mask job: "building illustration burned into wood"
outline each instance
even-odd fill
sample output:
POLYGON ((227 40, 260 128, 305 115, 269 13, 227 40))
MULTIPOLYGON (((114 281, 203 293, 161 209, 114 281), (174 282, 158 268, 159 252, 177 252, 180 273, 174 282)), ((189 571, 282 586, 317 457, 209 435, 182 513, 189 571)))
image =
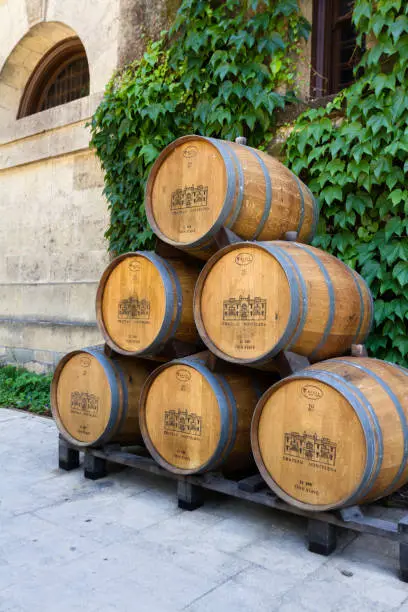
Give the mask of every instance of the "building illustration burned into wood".
POLYGON ((284 454, 286 455, 319 463, 334 467, 336 462, 336 443, 332 442, 329 438, 324 437, 320 437, 316 434, 290 432, 284 434, 284 454))
POLYGON ((197 436, 201 436, 202 426, 202 421, 201 417, 194 413, 190 413, 186 410, 170 410, 165 412, 165 429, 176 432, 192 434, 197 436))
POLYGON ((118 307, 118 321, 124 320, 135 319, 144 320, 149 319, 150 315, 150 304, 149 300, 145 299, 140 300, 136 297, 132 296, 128 298, 120 301, 118 307))
POLYGON ((223 320, 226 321, 252 320, 253 321, 262 321, 266 320, 267 304, 267 300, 259 297, 252 298, 240 296, 239 298, 231 298, 223 302, 223 320))

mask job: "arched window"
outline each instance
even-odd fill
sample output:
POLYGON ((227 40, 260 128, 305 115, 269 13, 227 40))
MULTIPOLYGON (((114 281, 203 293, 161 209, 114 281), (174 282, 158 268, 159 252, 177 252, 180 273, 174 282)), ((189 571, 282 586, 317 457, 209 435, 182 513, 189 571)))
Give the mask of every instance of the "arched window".
POLYGON ((61 41, 49 50, 36 66, 25 88, 21 101, 18 114, 18 119, 71 101, 89 95, 89 68, 85 50, 79 38, 73 37, 61 41))

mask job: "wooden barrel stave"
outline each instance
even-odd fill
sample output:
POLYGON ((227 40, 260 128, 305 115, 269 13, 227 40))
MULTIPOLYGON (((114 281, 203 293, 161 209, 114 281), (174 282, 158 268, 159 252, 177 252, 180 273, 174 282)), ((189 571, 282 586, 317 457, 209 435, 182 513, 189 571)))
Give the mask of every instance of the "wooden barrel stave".
POLYGON ((375 383, 375 393, 370 394, 370 401, 379 424, 382 448, 378 449, 378 457, 382 456, 381 475, 375 482, 375 486, 371 488, 364 501, 369 501, 387 495, 400 486, 400 483, 408 477, 407 465, 408 457, 408 406, 404 409, 403 385, 406 384, 408 372, 404 374, 404 370, 399 370, 390 364, 374 359, 363 359, 359 358, 355 360, 336 358, 333 362, 333 368, 339 376, 347 376, 349 381, 362 393, 367 390, 367 376, 375 383), (400 465, 395 465, 392 458, 404 447, 403 455, 400 465), (360 374, 353 377, 353 369, 360 374), (362 378, 361 373, 366 376, 362 378))
POLYGON ((153 166, 146 188, 146 211, 150 225, 161 239, 202 259, 208 259, 215 247, 214 236, 221 227, 226 227, 245 239, 256 239, 269 240, 283 237, 287 231, 298 231, 299 241, 310 241, 315 234, 319 214, 317 204, 309 189, 288 169, 277 160, 260 151, 240 144, 197 136, 185 136, 171 143, 160 155, 153 166), (173 202, 167 206, 167 202, 183 189, 193 189, 195 181, 200 183, 202 188, 207 188, 208 198, 206 207, 200 209, 200 215, 194 216, 194 206, 189 209, 172 210, 173 202), (201 174, 194 166, 194 156, 200 154, 203 161, 201 174), (175 189, 177 183, 186 187, 175 189), (194 154, 193 158, 188 157, 189 150, 194 154), (207 215, 204 222, 203 215, 207 215))
POLYGON ((96 303, 97 322, 107 344, 118 353, 128 356, 154 355, 160 352, 167 341, 171 339, 177 339, 194 345, 198 339, 192 309, 192 303, 195 283, 198 275, 198 268, 181 260, 173 259, 168 261, 151 252, 139 251, 124 254, 113 260, 103 273, 97 292, 96 303), (129 314, 122 317, 120 313, 121 305, 136 299, 139 310, 145 303, 147 311, 143 316, 129 314))
POLYGON ((120 357, 112 359, 104 354, 103 349, 88 348, 70 352, 62 358, 56 368, 51 386, 51 406, 54 419, 61 434, 70 442, 80 447, 100 446, 109 442, 129 442, 135 444, 142 442, 139 424, 139 396, 144 382, 154 367, 152 363, 140 359, 130 361, 120 357))
POLYGON ((206 265, 200 275, 196 286, 194 302, 194 314, 197 327, 201 337, 208 347, 221 358, 234 363, 264 367, 282 350, 290 350, 306 357, 313 362, 330 357, 344 354, 354 344, 363 342, 369 333, 373 315, 372 295, 363 279, 337 258, 311 246, 299 243, 276 241, 257 243, 253 242, 235 243, 218 251, 206 265), (264 323, 249 320, 231 316, 225 321, 225 308, 248 296, 248 309, 256 308, 255 299, 265 303, 264 323), (252 352, 247 351, 247 346, 240 347, 234 343, 241 333, 252 352))
POLYGON ((251 431, 251 439, 255 459, 264 478, 274 491, 291 504, 310 510, 324 510, 368 502, 390 494, 408 481, 408 403, 405 392, 408 371, 393 364, 370 358, 336 358, 310 367, 276 384, 261 399, 255 411, 251 431), (325 471, 330 464, 328 477, 322 478, 316 468, 320 456, 311 454, 309 459, 298 450, 302 447, 294 445, 296 460, 293 466, 287 437, 299 436, 309 440, 313 448, 313 434, 316 445, 334 443, 334 463, 326 463, 325 471), (268 444, 275 447, 275 458, 268 452, 268 444), (285 443, 280 442, 285 429, 294 433, 285 435, 285 443), (310 483, 309 490, 295 483, 310 483), (303 393, 309 397, 309 410, 303 393), (282 460, 289 449, 289 459, 282 460), (333 477, 329 471, 338 473, 333 477), (342 411, 347 405, 347 413, 342 411))
MULTIPOLYGON (((229 367, 222 374, 210 371, 205 362, 206 355, 178 359, 161 366, 154 371, 146 382, 142 391, 140 409, 140 426, 145 444, 156 461, 168 470, 178 474, 201 473, 221 468, 225 473, 240 470, 252 463, 249 433, 251 419, 259 394, 257 387, 252 384, 254 377, 250 377, 244 372, 231 372, 229 367), (194 420, 200 433, 190 433, 176 424, 177 414, 179 418, 194 420)), ((266 387, 261 385, 262 390, 266 387)))

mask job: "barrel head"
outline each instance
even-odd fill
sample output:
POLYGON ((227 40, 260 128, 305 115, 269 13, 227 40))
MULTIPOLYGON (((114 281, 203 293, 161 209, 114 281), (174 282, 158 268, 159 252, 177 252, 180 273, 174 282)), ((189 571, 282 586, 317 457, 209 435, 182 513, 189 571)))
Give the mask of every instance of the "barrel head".
POLYGON ((141 427, 145 443, 156 459, 166 468, 177 473, 188 473, 197 472, 204 468, 209 461, 213 460, 219 446, 222 428, 219 401, 213 387, 203 374, 195 368, 185 364, 175 363, 163 368, 157 375, 153 374, 153 378, 142 394, 141 409, 141 427))
POLYGON ((252 436, 254 455, 262 474, 276 493, 291 503, 319 510, 347 504, 362 482, 366 464, 366 440, 360 420, 349 400, 335 388, 311 377, 295 376, 278 383, 259 402, 253 423, 252 436))
POLYGON ((156 341, 162 328, 166 312, 166 292, 162 276, 156 263, 141 254, 131 253, 124 257, 118 258, 117 263, 110 266, 101 281, 97 307, 99 322, 109 342, 121 352, 127 352, 135 354, 142 353, 156 341))
POLYGON ((101 363, 92 355, 86 352, 80 351, 74 353, 57 369, 52 386, 52 403, 53 413, 62 434, 67 434, 71 440, 86 445, 90 445, 97 441, 107 429, 111 413, 112 398, 109 380, 101 363))
POLYGON ((244 363, 256 362, 279 346, 288 326, 292 308, 291 290, 283 267, 271 253, 253 243, 240 243, 227 248, 215 263, 211 260, 207 265, 200 277, 195 299, 196 322, 201 336, 208 346, 224 359, 244 363))
POLYGON ((148 184, 146 206, 149 219, 155 231, 165 240, 180 246, 193 243, 203 238, 211 230, 221 214, 227 193, 227 171, 220 150, 208 140, 193 136, 179 139, 165 149, 152 169, 148 184))

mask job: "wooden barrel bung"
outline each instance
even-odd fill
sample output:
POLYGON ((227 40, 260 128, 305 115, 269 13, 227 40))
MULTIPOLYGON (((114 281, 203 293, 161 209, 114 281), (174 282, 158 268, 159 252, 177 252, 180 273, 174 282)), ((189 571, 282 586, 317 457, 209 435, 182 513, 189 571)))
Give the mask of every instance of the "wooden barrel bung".
POLYGON ((107 344, 118 353, 130 356, 153 355, 159 352, 168 340, 174 339, 193 344, 197 342, 198 335, 195 327, 192 306, 194 287, 199 271, 195 266, 176 259, 168 261, 153 253, 138 251, 124 254, 114 259, 105 270, 98 287, 96 302, 96 312, 98 324, 107 344))
POLYGON ((108 358, 99 347, 72 351, 62 358, 55 371, 51 386, 51 405, 53 417, 62 436, 76 445, 82 447, 102 445, 113 441, 137 444, 142 442, 138 419, 140 393, 143 383, 156 365, 141 359, 108 358))
POLYGON ((177 474, 192 474, 218 469, 229 472, 238 471, 250 465, 252 461, 249 432, 251 419, 257 400, 260 396, 264 387, 260 381, 254 376, 238 370, 220 373, 211 372, 201 357, 193 356, 172 361, 157 368, 147 380, 142 392, 140 406, 140 425, 145 444, 155 460, 166 469, 177 474))
POLYGON ((215 250, 214 236, 221 227, 226 227, 244 239, 269 240, 283 238, 286 231, 297 231, 300 242, 310 242, 315 235, 318 218, 318 206, 309 189, 287 168, 277 160, 262 152, 245 145, 198 136, 190 135, 178 139, 164 149, 153 166, 147 182, 146 195, 146 211, 149 223, 159 238, 202 259, 208 259, 215 250))
POLYGON ((316 248, 295 242, 276 241, 259 243, 251 242, 232 244, 217 252, 204 267, 197 282, 194 301, 194 314, 198 331, 209 349, 221 358, 231 362, 268 368, 268 364, 281 350, 288 350, 307 357, 311 362, 343 354, 354 344, 363 343, 371 328, 373 312, 372 298, 369 289, 361 277, 338 259, 316 248))
POLYGON ((277 383, 267 391, 258 403, 252 422, 251 439, 254 456, 261 474, 271 488, 286 501, 300 508, 311 510, 324 510, 364 503, 388 495, 408 481, 408 399, 406 391, 408 380, 408 371, 393 364, 374 359, 348 357, 325 361, 303 370, 277 383))

